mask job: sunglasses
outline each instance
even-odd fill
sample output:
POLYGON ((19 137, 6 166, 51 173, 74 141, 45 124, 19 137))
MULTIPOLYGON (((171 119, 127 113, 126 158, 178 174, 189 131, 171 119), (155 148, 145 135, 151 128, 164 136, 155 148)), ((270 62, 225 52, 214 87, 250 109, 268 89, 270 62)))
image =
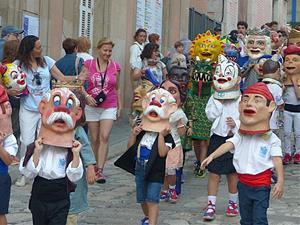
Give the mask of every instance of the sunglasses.
POLYGON ((35 72, 34 71, 33 76, 32 82, 39 86, 41 85, 42 81, 42 79, 39 72, 35 72))

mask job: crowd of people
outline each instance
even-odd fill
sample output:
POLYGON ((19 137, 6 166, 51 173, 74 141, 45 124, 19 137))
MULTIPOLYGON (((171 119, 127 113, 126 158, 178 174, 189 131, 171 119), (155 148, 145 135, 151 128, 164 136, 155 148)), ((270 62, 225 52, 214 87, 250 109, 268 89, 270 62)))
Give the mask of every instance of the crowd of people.
MULTIPOLYGON (((128 151, 116 161, 116 165, 124 169, 135 174, 137 200, 145 214, 140 224, 157 224, 158 206, 160 201, 176 203, 181 192, 185 152, 191 150, 195 152, 194 174, 196 178, 208 177, 207 194, 207 205, 202 215, 205 221, 214 221, 217 196, 221 175, 226 175, 228 186, 228 205, 225 213, 228 217, 241 215, 241 224, 266 224, 271 182, 275 183, 273 197, 278 198, 282 197, 284 184, 282 164, 300 164, 300 31, 296 29, 280 28, 275 20, 258 28, 248 29, 247 22, 239 21, 236 29, 223 37, 219 36, 220 29, 197 35, 193 42, 184 40, 176 42, 172 51, 165 56, 160 51, 160 35, 148 34, 145 29, 139 28, 134 35, 134 41, 129 51, 129 58, 133 95, 130 123, 132 130, 128 142, 128 151), (163 127, 158 121, 167 119, 169 126, 163 127), (255 190, 261 190, 260 195, 254 194, 255 190), (256 209, 249 213, 251 207, 256 209), (148 119, 155 116, 155 120, 148 119)), ((109 150, 108 142, 114 121, 122 114, 120 75, 121 65, 111 57, 115 43, 107 37, 98 41, 94 58, 89 53, 91 45, 87 37, 67 38, 61 43, 66 55, 56 61, 50 57, 43 55, 40 38, 33 35, 22 37, 23 30, 10 26, 2 28, 0 44, 1 75, 0 96, 1 111, 0 126, 0 224, 7 224, 6 216, 9 206, 11 180, 8 171, 9 164, 20 164, 20 176, 14 185, 25 186, 29 179, 34 179, 29 206, 34 224, 77 224, 78 214, 88 208, 87 200, 88 184, 106 183, 104 168, 109 150), (51 118, 50 111, 70 114, 75 135, 70 143, 63 143, 54 133, 69 134, 69 130, 61 131, 64 121, 51 118), (49 128, 51 120, 60 124, 55 129, 49 128), (48 193, 57 192, 61 193, 55 197, 48 193), (76 189, 71 185, 76 182, 76 189)))

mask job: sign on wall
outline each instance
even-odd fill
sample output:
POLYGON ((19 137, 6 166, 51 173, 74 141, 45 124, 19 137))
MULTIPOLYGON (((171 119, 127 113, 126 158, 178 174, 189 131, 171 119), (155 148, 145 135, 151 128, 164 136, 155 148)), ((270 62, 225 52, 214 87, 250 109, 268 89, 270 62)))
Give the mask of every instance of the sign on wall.
POLYGON ((141 28, 142 28, 146 29, 148 34, 152 33, 156 33, 160 35, 161 37, 162 29, 163 8, 163 0, 137 0, 136 9, 136 29, 141 28))
POLYGON ((38 37, 39 37, 39 17, 35 15, 23 14, 23 25, 22 27, 24 31, 23 35, 25 36, 30 35, 34 35, 38 37))

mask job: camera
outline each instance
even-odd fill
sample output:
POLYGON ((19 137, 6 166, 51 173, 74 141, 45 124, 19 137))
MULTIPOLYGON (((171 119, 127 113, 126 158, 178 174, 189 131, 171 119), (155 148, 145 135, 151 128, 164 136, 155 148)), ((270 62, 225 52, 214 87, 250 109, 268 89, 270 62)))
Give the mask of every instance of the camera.
POLYGON ((104 101, 106 98, 106 93, 103 91, 101 91, 95 98, 95 99, 97 103, 97 105, 99 105, 104 102, 104 101))

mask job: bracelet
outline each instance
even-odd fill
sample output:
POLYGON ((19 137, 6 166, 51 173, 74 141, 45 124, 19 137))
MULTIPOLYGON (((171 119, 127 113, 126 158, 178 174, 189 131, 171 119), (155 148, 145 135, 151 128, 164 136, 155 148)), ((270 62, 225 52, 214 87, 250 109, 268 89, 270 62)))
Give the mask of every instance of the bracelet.
POLYGON ((88 94, 84 97, 86 98, 90 96, 90 94, 88 94))

